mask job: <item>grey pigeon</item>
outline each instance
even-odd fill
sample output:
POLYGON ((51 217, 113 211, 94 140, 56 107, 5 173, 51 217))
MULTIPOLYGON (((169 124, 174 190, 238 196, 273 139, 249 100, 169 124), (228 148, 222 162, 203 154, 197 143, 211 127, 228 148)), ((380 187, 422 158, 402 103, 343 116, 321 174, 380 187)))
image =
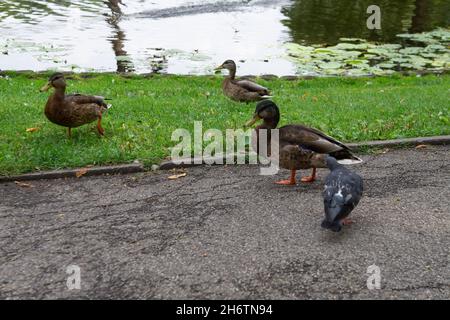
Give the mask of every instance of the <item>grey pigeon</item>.
POLYGON ((342 224, 348 224, 352 222, 347 218, 351 212, 357 205, 362 197, 363 189, 363 181, 361 177, 337 162, 335 158, 328 156, 326 159, 326 165, 330 170, 330 174, 326 177, 325 186, 323 193, 325 214, 325 218, 322 222, 321 226, 326 229, 330 229, 335 232, 339 232, 342 228, 342 224))

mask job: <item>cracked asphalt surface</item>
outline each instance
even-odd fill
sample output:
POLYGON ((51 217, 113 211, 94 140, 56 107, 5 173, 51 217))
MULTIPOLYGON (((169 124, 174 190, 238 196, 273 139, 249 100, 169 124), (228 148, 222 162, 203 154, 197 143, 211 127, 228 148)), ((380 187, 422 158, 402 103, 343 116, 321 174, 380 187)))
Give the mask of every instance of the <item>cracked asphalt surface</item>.
POLYGON ((449 267, 450 227, 450 146, 430 146, 423 149, 390 150, 386 153, 361 156, 366 162, 351 167, 365 178, 365 195, 351 216, 355 222, 338 234, 320 228, 323 211, 321 192, 327 170, 319 169, 319 180, 314 183, 288 187, 272 184, 276 180, 289 174, 284 169, 276 176, 261 176, 257 166, 198 167, 189 169, 186 177, 168 181, 168 172, 58 180, 33 181, 31 188, 20 187, 14 183, 0 183, 0 299, 55 299, 59 298, 88 299, 100 298, 113 299, 349 299, 450 299, 449 267), (81 269, 81 290, 67 290, 66 267, 77 264, 81 269), (381 269, 381 290, 367 290, 367 268, 375 263, 381 269))

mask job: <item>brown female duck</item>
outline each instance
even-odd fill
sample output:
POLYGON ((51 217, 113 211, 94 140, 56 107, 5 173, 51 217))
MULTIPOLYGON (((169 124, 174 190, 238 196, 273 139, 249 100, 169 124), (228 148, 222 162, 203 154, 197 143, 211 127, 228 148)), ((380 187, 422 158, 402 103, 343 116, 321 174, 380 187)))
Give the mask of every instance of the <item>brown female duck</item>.
MULTIPOLYGON (((279 166, 283 168, 291 170, 291 174, 290 179, 277 182, 277 184, 288 185, 296 185, 296 171, 300 169, 313 169, 312 175, 301 179, 302 182, 313 182, 316 178, 316 168, 326 168, 326 157, 329 155, 347 164, 359 163, 363 161, 352 154, 350 149, 342 143, 316 129, 300 125, 291 124, 278 128, 279 142, 278 141, 279 154, 279 166)), ((259 146, 258 138, 260 129, 267 129, 267 154, 271 156, 270 151, 271 139, 270 129, 275 129, 280 119, 280 114, 279 109, 275 103, 269 100, 265 100, 257 104, 253 119, 246 123, 246 126, 250 126, 259 120, 263 120, 263 124, 256 127, 256 139, 253 140, 253 145, 259 146)), ((258 153, 259 153, 258 147, 253 147, 258 153)))
POLYGON ((97 120, 97 129, 100 135, 104 135, 104 130, 101 125, 102 115, 108 108, 108 106, 105 102, 103 97, 77 94, 66 95, 65 92, 66 88, 66 84, 64 76, 62 73, 55 73, 50 77, 48 82, 45 86, 41 88, 40 92, 48 91, 52 86, 55 90, 54 93, 49 97, 45 107, 45 115, 51 122, 68 128, 68 134, 71 138, 71 129, 97 120))
POLYGON ((226 60, 222 65, 216 68, 216 70, 226 69, 229 70, 229 75, 224 79, 222 87, 225 95, 231 99, 238 102, 244 102, 248 103, 251 102, 258 101, 270 98, 270 93, 268 89, 249 80, 235 80, 236 70, 236 63, 232 60, 226 60))

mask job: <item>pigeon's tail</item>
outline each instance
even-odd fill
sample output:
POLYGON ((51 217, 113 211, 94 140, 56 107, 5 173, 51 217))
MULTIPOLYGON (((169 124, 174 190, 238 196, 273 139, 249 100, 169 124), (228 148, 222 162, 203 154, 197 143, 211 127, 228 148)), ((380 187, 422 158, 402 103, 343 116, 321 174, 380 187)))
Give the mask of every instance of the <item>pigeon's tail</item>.
POLYGON ((364 161, 351 153, 349 149, 343 149, 338 151, 330 153, 329 155, 335 158, 339 164, 347 165, 351 165, 361 163, 364 161))
POLYGON ((321 224, 322 229, 323 228, 332 230, 333 232, 337 232, 341 231, 341 227, 342 228, 339 222, 331 222, 324 219, 321 224))

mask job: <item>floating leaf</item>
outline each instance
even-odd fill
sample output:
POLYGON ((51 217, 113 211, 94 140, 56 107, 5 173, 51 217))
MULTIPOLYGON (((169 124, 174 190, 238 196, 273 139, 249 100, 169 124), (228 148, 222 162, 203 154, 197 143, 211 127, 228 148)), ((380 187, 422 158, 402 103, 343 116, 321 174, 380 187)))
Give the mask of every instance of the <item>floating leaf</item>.
POLYGON ((391 69, 395 67, 395 64, 391 63, 380 63, 382 64, 378 64, 377 66, 383 69, 391 69))
POLYGON ((408 54, 417 54, 419 53, 424 49, 420 47, 409 47, 399 50, 399 53, 410 55, 408 54))
POLYGON ((342 64, 337 62, 324 62, 317 65, 322 69, 337 69, 342 67, 342 64))
POLYGON ((365 60, 346 60, 345 62, 350 65, 356 65, 363 64, 367 64, 367 61, 365 60))

